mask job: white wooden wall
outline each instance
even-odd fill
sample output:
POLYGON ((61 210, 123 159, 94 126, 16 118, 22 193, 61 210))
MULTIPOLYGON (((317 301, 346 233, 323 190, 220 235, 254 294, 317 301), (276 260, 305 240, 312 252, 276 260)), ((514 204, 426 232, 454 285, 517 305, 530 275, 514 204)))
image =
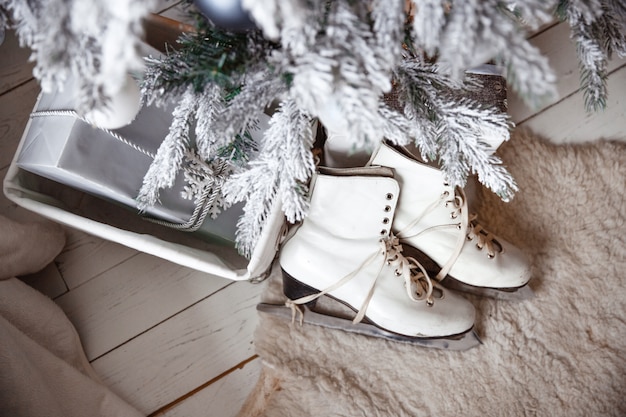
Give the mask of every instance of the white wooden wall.
MULTIPOLYGON (((255 307, 264 284, 235 283, 195 271, 68 228, 68 244, 53 264, 40 273, 23 279, 55 300, 78 329, 88 357, 103 382, 145 414, 164 416, 235 416, 256 381, 261 365, 254 353, 253 334, 257 321, 255 307)), ((569 40, 566 25, 554 25, 533 37, 532 41, 548 55, 559 76, 558 87, 560 98, 538 110, 527 109, 516 97, 509 98, 510 111, 515 122, 533 129, 557 142, 597 138, 626 138, 626 61, 611 62, 608 84, 610 93, 607 111, 589 116, 584 109, 579 85, 575 51, 569 40)), ((4 177, 40 88, 31 75, 32 66, 26 63, 29 52, 18 48, 16 38, 9 32, 0 50, 0 176, 4 177)), ((34 216, 0 196, 0 214, 26 220, 34 216)), ((170 2, 162 2, 159 12, 175 17, 179 16, 170 2)))

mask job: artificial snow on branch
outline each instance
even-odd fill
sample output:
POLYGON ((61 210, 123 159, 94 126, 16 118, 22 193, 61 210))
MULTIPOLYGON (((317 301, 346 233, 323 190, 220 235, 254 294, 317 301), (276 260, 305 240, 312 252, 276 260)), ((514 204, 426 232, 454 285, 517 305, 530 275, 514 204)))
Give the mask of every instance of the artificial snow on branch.
POLYGON ((490 152, 486 139, 494 137, 508 140, 511 126, 507 115, 493 107, 488 107, 466 97, 470 90, 481 87, 472 83, 463 83, 444 76, 438 72, 436 66, 422 62, 418 58, 405 60, 396 70, 396 101, 403 103, 402 110, 403 114, 390 114, 390 108, 384 112, 387 121, 396 123, 396 129, 386 138, 398 144, 405 144, 410 138, 420 150, 423 159, 438 161, 451 184, 464 186, 469 173, 477 174, 480 181, 504 200, 510 200, 517 188, 512 177, 501 164, 501 161, 490 152))
POLYGON ((554 7, 553 2, 541 0, 518 2, 522 7, 508 8, 499 0, 470 0, 454 3, 433 0, 423 1, 414 0, 412 4, 414 8, 412 35, 414 50, 421 50, 430 57, 436 57, 440 70, 459 80, 464 71, 492 60, 501 65, 507 72, 506 76, 510 86, 531 105, 536 106, 543 100, 555 96, 555 76, 546 58, 525 39, 526 31, 524 24, 535 27, 539 24, 548 22, 552 16, 549 10, 554 7))
POLYGON ((83 115, 93 109, 103 108, 107 104, 107 100, 122 89, 129 73, 142 71, 143 63, 138 51, 143 33, 141 19, 146 16, 154 5, 154 0, 139 1, 127 0, 110 1, 106 0, 4 0, 0 6, 0 25, 8 24, 16 30, 21 46, 29 47, 32 51, 31 60, 35 62, 34 75, 39 81, 43 90, 48 92, 55 88, 62 89, 67 79, 72 78, 77 79, 76 111, 83 115))
POLYGON ((584 93, 585 105, 588 111, 597 111, 606 107, 606 100, 608 93, 606 85, 608 61, 614 53, 621 57, 626 57, 626 1, 620 0, 561 0, 558 9, 559 15, 562 19, 567 21, 571 28, 571 36, 577 47, 581 76, 581 83, 584 93))
POLYGON ((160 189, 171 188, 174 184, 177 174, 182 168, 184 157, 191 145, 190 133, 197 107, 197 95, 189 85, 173 112, 173 121, 170 127, 169 132, 160 146, 153 161, 144 177, 143 184, 139 192, 137 199, 139 209, 144 210, 151 206, 155 205, 159 198, 160 189))
POLYGON ((309 206, 306 197, 307 183, 314 171, 315 165, 311 151, 313 140, 312 119, 298 107, 294 100, 288 99, 280 103, 269 123, 269 128, 264 132, 262 144, 256 159, 249 163, 248 169, 231 177, 224 185, 224 195, 230 204, 245 200, 244 213, 238 222, 237 239, 239 251, 246 256, 250 256, 261 233, 264 223, 275 200, 280 199, 282 209, 289 221, 294 222, 302 220, 309 206))

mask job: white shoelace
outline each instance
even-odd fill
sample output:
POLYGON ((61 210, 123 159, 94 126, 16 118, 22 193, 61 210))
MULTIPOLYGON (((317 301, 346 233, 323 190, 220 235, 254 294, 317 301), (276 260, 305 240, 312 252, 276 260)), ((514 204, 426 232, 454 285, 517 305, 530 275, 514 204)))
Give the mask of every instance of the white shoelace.
POLYGON ((484 229, 481 225, 476 222, 477 214, 468 214, 467 198, 462 188, 456 187, 452 193, 448 191, 444 191, 438 200, 429 205, 421 214, 396 235, 401 241, 411 237, 415 237, 426 232, 442 228, 456 227, 459 232, 455 247, 451 255, 434 279, 440 281, 447 276, 448 273, 453 266, 464 247, 466 241, 470 241, 475 238, 479 241, 476 245, 478 249, 487 248, 487 253, 489 258, 494 258, 497 252, 502 252, 502 248, 498 245, 498 251, 496 248, 495 236, 484 229), (407 233, 423 218, 438 207, 443 200, 446 208, 452 205, 452 209, 450 215, 452 219, 459 219, 459 223, 449 224, 445 224, 431 227, 414 234, 407 233))
POLYGON ((374 262, 382 253, 385 262, 381 262, 378 272, 370 282, 367 294, 353 321, 356 324, 363 320, 369 304, 373 296, 375 285, 385 264, 394 268, 395 275, 404 279, 404 284, 408 295, 411 300, 417 302, 423 300, 430 306, 434 305, 433 292, 434 286, 425 269, 413 257, 405 257, 402 253, 402 247, 398 238, 392 234, 379 240, 381 248, 364 260, 359 267, 330 286, 317 293, 294 300, 287 300, 285 305, 292 309, 292 321, 295 321, 296 314, 300 313, 300 325, 303 321, 303 313, 299 306, 310 302, 340 287, 358 275, 361 270, 374 262))

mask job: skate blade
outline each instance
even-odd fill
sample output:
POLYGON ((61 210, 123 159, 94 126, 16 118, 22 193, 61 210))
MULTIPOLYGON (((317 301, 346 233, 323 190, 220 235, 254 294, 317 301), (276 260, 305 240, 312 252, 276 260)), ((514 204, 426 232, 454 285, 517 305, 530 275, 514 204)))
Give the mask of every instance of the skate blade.
POLYGON ((534 298, 534 293, 531 288, 527 285, 517 288, 507 288, 499 289, 495 288, 477 287, 463 283, 448 276, 440 284, 449 289, 500 300, 515 301, 521 301, 534 298))
MULTIPOLYGON (((438 338, 429 338, 413 337, 390 332, 371 324, 361 322, 354 325, 351 320, 319 313, 318 313, 303 305, 303 322, 309 324, 315 325, 331 329, 344 331, 366 336, 379 338, 394 342, 407 344, 430 348, 458 351, 466 350, 479 345, 482 343, 476 332, 472 329, 462 334, 448 337, 438 338)), ((279 305, 264 303, 257 304, 257 310, 261 313, 272 315, 290 321, 293 319, 293 313, 291 309, 283 305, 279 305)))

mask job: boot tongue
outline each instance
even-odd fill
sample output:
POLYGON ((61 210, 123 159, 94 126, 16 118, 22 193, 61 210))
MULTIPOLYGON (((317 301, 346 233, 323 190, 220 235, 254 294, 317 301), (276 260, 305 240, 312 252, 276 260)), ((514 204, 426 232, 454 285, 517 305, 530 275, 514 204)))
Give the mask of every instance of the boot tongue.
POLYGON ((351 168, 339 168, 321 167, 321 165, 318 169, 319 173, 324 175, 341 176, 365 176, 386 177, 393 178, 395 173, 393 169, 388 167, 378 166, 357 167, 351 168))

